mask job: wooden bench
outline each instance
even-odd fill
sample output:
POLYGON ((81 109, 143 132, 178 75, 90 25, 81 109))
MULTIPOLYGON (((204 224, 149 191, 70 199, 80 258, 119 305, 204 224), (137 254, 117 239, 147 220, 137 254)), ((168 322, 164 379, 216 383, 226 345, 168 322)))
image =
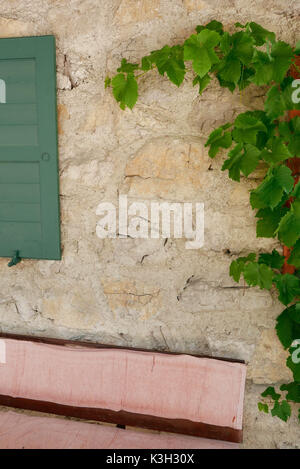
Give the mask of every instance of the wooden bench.
POLYGON ((2 408, 0 412, 0 448, 138 448, 236 448, 242 440, 243 401, 246 371, 246 364, 223 359, 113 347, 97 344, 4 334, 0 334, 0 405, 17 409, 31 410, 55 415, 56 417, 37 415, 2 408), (58 418, 57 416, 75 417, 81 419, 171 433, 153 433, 58 418))

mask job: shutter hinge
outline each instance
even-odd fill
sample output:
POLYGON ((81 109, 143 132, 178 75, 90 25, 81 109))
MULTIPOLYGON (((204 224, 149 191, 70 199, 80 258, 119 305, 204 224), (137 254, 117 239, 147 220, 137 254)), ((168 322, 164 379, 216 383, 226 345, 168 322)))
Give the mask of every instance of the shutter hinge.
POLYGON ((8 264, 9 267, 11 267, 18 264, 20 261, 21 263, 21 257, 19 255, 19 251, 17 250, 13 252, 15 253, 14 254, 11 260, 8 264))

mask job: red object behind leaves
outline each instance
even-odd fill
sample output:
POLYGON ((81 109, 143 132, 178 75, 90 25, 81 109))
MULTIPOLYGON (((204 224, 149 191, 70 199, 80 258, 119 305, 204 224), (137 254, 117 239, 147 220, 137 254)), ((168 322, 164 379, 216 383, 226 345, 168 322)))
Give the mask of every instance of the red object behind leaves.
MULTIPOLYGON (((300 75, 298 69, 293 65, 292 65, 289 72, 289 75, 296 79, 299 78, 300 78, 300 75)), ((300 55, 296 56, 295 55, 294 61, 293 63, 298 67, 300 67, 300 55)))

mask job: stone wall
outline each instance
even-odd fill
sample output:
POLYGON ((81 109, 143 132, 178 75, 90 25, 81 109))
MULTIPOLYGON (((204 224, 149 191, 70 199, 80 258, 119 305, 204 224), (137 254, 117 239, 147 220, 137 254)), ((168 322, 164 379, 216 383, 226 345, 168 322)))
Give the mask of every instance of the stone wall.
POLYGON ((285 354, 274 332, 275 319, 282 309, 273 293, 236 285, 227 274, 233 256, 272 247, 272 241, 256 239, 254 215, 249 205, 248 193, 262 173, 258 171, 252 179, 236 184, 220 171, 223 158, 209 159, 204 144, 207 135, 215 127, 231 119, 239 112, 262 105, 263 90, 247 91, 243 97, 212 85, 200 98, 188 77, 179 90, 154 72, 141 81, 139 102, 133 110, 122 111, 103 84, 106 75, 114 72, 122 57, 135 61, 154 49, 183 40, 194 31, 195 25, 218 19, 230 30, 235 22, 256 21, 276 32, 281 39, 295 43, 299 25, 300 3, 293 0, 20 0, 2 0, 0 8, 0 33, 1 37, 54 34, 57 40, 57 67, 60 186, 63 257, 61 262, 27 260, 9 270, 6 259, 0 260, 1 283, 0 292, 0 327, 2 331, 50 336, 164 350, 199 353, 243 359, 249 364, 245 409, 244 446, 250 448, 299 447, 300 429, 295 417, 287 424, 257 411, 257 400, 265 385, 289 380, 289 373, 284 364, 285 354), (205 246, 198 250, 187 250, 183 239, 99 239, 95 234, 97 221, 96 208, 103 201, 117 203, 119 194, 128 194, 129 200, 194 201, 205 203, 205 246))

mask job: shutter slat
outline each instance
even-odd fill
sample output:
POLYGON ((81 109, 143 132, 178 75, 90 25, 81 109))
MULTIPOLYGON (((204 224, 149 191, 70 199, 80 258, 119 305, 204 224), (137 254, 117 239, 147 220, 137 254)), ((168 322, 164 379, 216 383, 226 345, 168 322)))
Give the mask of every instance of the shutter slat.
POLYGON ((21 183, 39 183, 39 163, 32 163, 10 162, 6 162, 4 163, 0 162, 0 184, 21 183))
POLYGON ((38 203, 40 199, 40 188, 39 184, 0 184, 0 202, 15 202, 20 203, 18 202, 31 203, 38 203))
POLYGON ((33 126, 25 125, 21 126, 17 125, 13 125, 8 126, 0 125, 0 142, 4 145, 20 146, 29 145, 37 145, 37 140, 38 138, 37 133, 38 131, 37 126, 33 126))
POLYGON ((0 202, 0 221, 35 222, 40 222, 40 204, 12 203, 6 203, 0 202))
MULTIPOLYGON (((37 108, 36 104, 22 104, 8 103, 6 104, 0 104, 0 125, 37 125, 38 123, 37 112, 37 108)), ((2 141, 0 141, 0 144, 4 145, 2 141)))
POLYGON ((20 241, 39 241, 42 239, 41 224, 34 222, 17 222, 0 222, 0 236, 12 243, 14 242, 12 239, 20 241))

